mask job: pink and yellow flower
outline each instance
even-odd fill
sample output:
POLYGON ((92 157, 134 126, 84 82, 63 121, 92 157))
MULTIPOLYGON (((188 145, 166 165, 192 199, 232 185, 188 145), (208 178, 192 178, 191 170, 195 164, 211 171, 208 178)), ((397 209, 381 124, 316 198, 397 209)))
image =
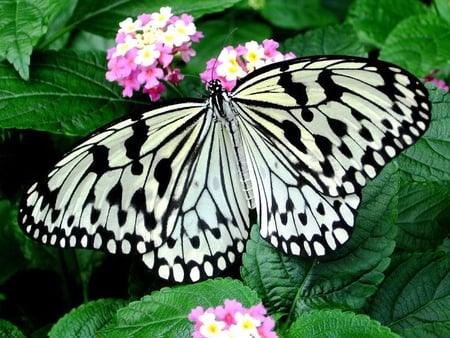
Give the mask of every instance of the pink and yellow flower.
POLYGON ((241 303, 235 300, 228 299, 224 301, 224 305, 213 308, 209 308, 205 310, 201 306, 192 309, 188 317, 189 320, 195 323, 194 330, 192 334, 193 338, 225 337, 254 338, 277 338, 277 334, 273 331, 275 324, 274 320, 270 317, 266 315, 267 311, 262 304, 255 305, 248 309, 243 307, 241 303))
POLYGON ((247 42, 245 45, 239 45, 235 48, 228 46, 223 49, 218 58, 213 58, 207 62, 206 70, 200 74, 201 80, 206 84, 213 79, 218 79, 221 81, 223 88, 229 91, 233 89, 239 79, 258 68, 271 63, 294 58, 297 57, 292 53, 283 54, 277 50, 279 45, 275 40, 267 39, 260 44, 254 41, 247 42))
POLYGON ((192 16, 185 14, 178 16, 173 15, 170 7, 162 7, 159 12, 148 14, 142 14, 135 19, 127 18, 119 24, 120 28, 116 36, 116 46, 107 51, 108 67, 106 79, 112 82, 116 82, 123 87, 122 96, 131 97, 134 91, 141 90, 149 95, 152 101, 158 100, 165 89, 164 81, 177 84, 183 77, 179 69, 172 65, 174 57, 180 57, 184 62, 188 62, 195 53, 191 46, 193 42, 198 42, 204 35, 196 29, 192 16))

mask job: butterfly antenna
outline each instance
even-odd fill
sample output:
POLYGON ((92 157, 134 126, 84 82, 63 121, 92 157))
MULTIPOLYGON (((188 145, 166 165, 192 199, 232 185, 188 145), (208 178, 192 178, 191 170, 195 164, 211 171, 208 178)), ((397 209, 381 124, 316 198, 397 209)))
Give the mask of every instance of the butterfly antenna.
MULTIPOLYGON (((223 42, 220 50, 222 51, 228 43, 231 38, 231 36, 239 29, 235 27, 229 32, 223 42)), ((211 79, 214 80, 214 75, 216 67, 220 53, 215 59, 213 66, 211 69, 211 79)))

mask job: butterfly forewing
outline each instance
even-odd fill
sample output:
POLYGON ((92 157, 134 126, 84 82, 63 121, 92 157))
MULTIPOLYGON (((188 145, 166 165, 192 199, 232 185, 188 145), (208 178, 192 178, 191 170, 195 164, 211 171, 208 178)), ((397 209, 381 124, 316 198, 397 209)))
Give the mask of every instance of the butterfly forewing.
POLYGON ((232 93, 233 101, 243 113, 243 118, 264 134, 266 138, 284 148, 285 155, 312 186, 319 191, 331 196, 343 195, 357 191, 359 187, 364 186, 367 177, 373 178, 388 161, 420 137, 428 126, 430 118, 430 105, 427 98, 427 91, 417 79, 402 69, 385 62, 349 57, 314 57, 291 60, 270 65, 256 71, 247 77, 232 93))
POLYGON ((414 142, 425 132, 430 120, 430 105, 425 88, 413 75, 389 63, 353 57, 330 56, 302 58, 279 62, 257 69, 241 80, 231 93, 225 92, 217 82, 212 82, 210 96, 206 101, 193 99, 163 104, 141 115, 117 121, 90 135, 63 158, 46 178, 36 183, 28 191, 20 207, 19 223, 26 233, 43 243, 57 246, 101 249, 113 253, 139 253, 149 268, 154 269, 160 277, 178 282, 200 280, 217 275, 233 263, 243 250, 249 227, 248 207, 256 206, 262 236, 289 255, 319 256, 336 249, 348 240, 354 225, 362 189, 367 179, 376 176, 385 164, 414 142))

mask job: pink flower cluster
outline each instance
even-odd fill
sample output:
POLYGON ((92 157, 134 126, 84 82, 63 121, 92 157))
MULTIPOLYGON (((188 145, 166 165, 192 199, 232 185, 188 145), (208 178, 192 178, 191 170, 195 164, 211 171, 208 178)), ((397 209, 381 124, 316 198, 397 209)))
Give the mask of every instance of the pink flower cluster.
POLYGON ((180 70, 171 66, 174 57, 179 55, 183 61, 187 62, 196 53, 191 47, 192 42, 198 42, 203 36, 202 32, 197 31, 192 16, 185 14, 178 16, 172 15, 170 7, 162 7, 159 12, 148 14, 142 14, 135 20, 128 18, 120 23, 120 27, 115 40, 117 45, 107 51, 108 67, 106 79, 112 82, 116 82, 124 88, 122 94, 126 97, 131 97, 133 93, 143 87, 142 91, 149 94, 152 101, 158 100, 165 87, 162 81, 170 82, 177 84, 183 77, 180 70))
POLYGON ((251 338, 276 338, 277 336, 273 330, 275 323, 273 319, 266 315, 267 311, 262 304, 255 305, 248 309, 244 308, 242 304, 235 300, 228 299, 224 301, 224 306, 218 306, 215 308, 209 308, 205 310, 200 306, 193 309, 188 316, 189 320, 195 323, 195 327, 192 338, 223 338, 228 337, 251 338))
POLYGON ((449 91, 449 87, 445 82, 444 80, 440 80, 435 78, 435 75, 440 71, 436 70, 424 77, 425 81, 432 83, 438 87, 439 88, 444 90, 449 91))
POLYGON ((219 79, 224 89, 229 90, 233 89, 236 84, 237 80, 243 77, 255 69, 271 63, 294 58, 297 57, 292 53, 283 54, 277 50, 279 45, 276 41, 269 39, 265 39, 261 45, 254 41, 247 42, 245 45, 239 45, 235 48, 228 46, 223 49, 218 58, 214 58, 208 61, 206 70, 200 74, 201 81, 207 84, 211 79, 219 79))

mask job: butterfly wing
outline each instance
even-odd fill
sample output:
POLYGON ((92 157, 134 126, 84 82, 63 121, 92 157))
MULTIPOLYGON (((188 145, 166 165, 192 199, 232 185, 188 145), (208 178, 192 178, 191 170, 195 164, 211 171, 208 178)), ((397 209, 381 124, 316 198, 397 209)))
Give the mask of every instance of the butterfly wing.
POLYGON ((295 59, 269 65, 253 72, 240 83, 231 94, 234 108, 239 115, 255 196, 262 236, 287 253, 309 256, 322 255, 342 244, 349 238, 353 227, 361 189, 366 183, 367 178, 374 178, 388 162, 420 137, 429 125, 431 109, 424 86, 411 74, 389 63, 353 57, 328 56, 295 59))
POLYGON ((213 121, 203 101, 191 101, 158 107, 138 117, 124 119, 103 128, 89 136, 64 157, 45 179, 31 186, 22 202, 19 213, 19 223, 25 232, 42 243, 64 247, 79 247, 105 250, 112 253, 140 253, 148 266, 157 270, 162 278, 177 281, 195 281, 223 270, 236 259, 236 253, 243 251, 243 242, 247 236, 248 212, 244 195, 241 190, 235 188, 240 184, 235 170, 221 171, 221 164, 229 166, 237 165, 230 151, 229 141, 221 125, 213 121))
POLYGON ((242 122, 242 132, 245 143, 250 176, 252 184, 262 237, 266 239, 274 246, 289 254, 307 256, 319 256, 336 249, 348 240, 351 234, 360 200, 360 194, 356 193, 340 196, 328 196, 318 191, 303 178, 295 165, 286 157, 282 147, 275 146, 248 123, 242 122))

